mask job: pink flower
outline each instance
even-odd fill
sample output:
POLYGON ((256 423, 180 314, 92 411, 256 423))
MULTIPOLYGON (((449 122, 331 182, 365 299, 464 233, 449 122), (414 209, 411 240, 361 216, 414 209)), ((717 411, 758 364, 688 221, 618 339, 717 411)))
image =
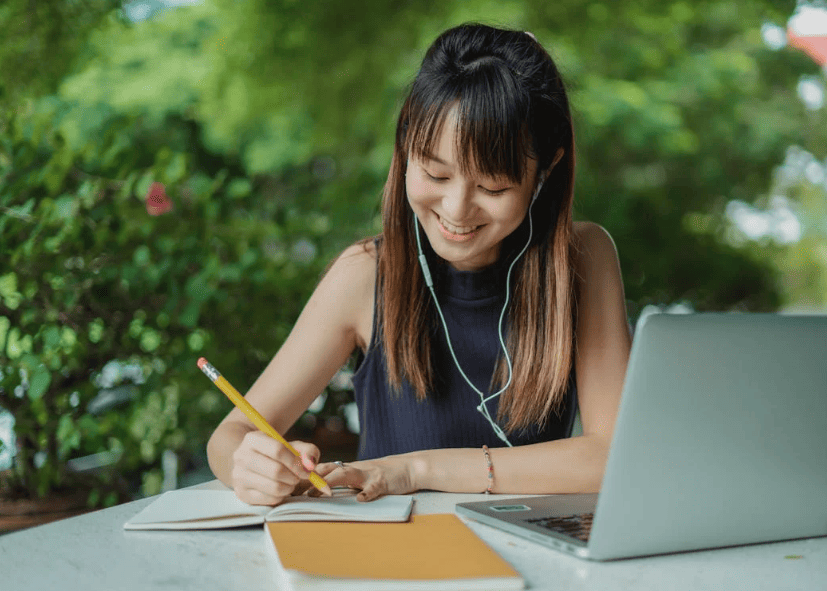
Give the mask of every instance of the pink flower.
POLYGON ((146 199, 146 208, 149 215, 158 216, 168 212, 172 209, 172 203, 166 194, 164 185, 159 182, 153 182, 150 187, 146 199))

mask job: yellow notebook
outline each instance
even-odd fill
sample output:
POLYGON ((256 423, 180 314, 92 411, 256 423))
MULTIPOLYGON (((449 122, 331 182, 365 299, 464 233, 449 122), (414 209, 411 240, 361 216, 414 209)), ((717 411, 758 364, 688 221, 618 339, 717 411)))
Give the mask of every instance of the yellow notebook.
POLYGON ((295 590, 304 589, 368 590, 372 589, 413 591, 422 590, 516 590, 525 588, 524 580, 510 565, 491 549, 454 514, 414 515, 409 523, 349 523, 343 522, 265 523, 265 536, 275 555, 280 588, 295 590))

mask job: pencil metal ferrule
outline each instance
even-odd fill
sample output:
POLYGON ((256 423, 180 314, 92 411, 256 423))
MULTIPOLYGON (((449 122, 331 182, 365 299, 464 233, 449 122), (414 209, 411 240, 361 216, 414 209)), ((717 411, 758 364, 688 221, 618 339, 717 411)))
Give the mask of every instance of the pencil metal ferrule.
POLYGON ((203 365, 202 370, 210 379, 214 382, 219 378, 221 374, 208 362, 203 365))

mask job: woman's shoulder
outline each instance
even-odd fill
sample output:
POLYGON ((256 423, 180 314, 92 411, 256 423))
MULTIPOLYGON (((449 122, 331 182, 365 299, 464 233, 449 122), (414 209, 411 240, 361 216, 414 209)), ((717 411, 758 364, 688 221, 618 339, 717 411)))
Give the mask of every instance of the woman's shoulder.
POLYGON ((324 280, 329 284, 333 284, 348 290, 358 289, 368 287, 372 288, 376 273, 377 251, 376 246, 372 239, 365 239, 356 242, 344 249, 341 253, 328 267, 325 273, 324 280))
POLYGON ((348 246, 333 262, 329 267, 322 282, 328 294, 336 304, 337 309, 336 314, 341 314, 348 324, 355 332, 358 346, 365 350, 371 338, 377 262, 377 249, 373 239, 365 239, 348 246))
POLYGON ((591 221, 578 221, 573 224, 574 261, 576 275, 582 281, 597 280, 603 277, 614 275, 619 263, 617 250, 614 240, 604 227, 591 221))
POLYGON ((602 244, 611 244, 614 248, 614 242, 609 233, 603 226, 591 221, 573 221, 573 230, 575 242, 578 246, 582 245, 587 246, 594 246, 602 244))
POLYGON ((582 264, 584 258, 603 258, 608 257, 614 259, 617 257, 617 251, 615 243, 608 231, 602 226, 594 222, 588 221, 575 221, 573 224, 573 242, 577 261, 582 264))
POLYGON ((358 241, 345 248, 339 256, 335 259, 330 268, 331 272, 335 267, 340 272, 346 273, 369 274, 375 274, 375 270, 377 258, 377 246, 373 238, 367 238, 358 241))

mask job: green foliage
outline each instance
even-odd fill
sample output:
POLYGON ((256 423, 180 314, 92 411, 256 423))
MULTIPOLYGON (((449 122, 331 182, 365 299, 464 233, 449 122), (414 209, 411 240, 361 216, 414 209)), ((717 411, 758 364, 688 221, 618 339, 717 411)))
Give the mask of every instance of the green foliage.
POLYGON ((83 53, 85 40, 89 32, 95 28, 103 16, 108 14, 121 4, 121 0, 49 0, 34 2, 27 0, 4 0, 0 6, 0 29, 3 33, 3 46, 0 52, 0 103, 14 104, 23 97, 40 94, 52 94, 77 57, 83 53))
POLYGON ((764 47, 759 30, 765 20, 783 21, 790 14, 760 2, 729 2, 707 2, 583 4, 579 13, 565 12, 567 27, 561 30, 559 17, 565 9, 560 4, 536 6, 538 21, 556 23, 550 28, 534 30, 558 57, 571 82, 575 117, 579 133, 576 216, 606 225, 618 244, 627 295, 635 310, 648 303, 688 301, 698 310, 776 310, 781 303, 775 268, 768 257, 755 257, 748 248, 732 246, 725 237, 729 224, 724 215, 726 203, 733 198, 753 202, 769 189, 769 171, 783 160, 784 151, 799 135, 805 112, 795 93, 796 80, 809 65, 794 52, 774 53, 764 47), (701 217, 705 224, 692 223, 701 217))
MULTIPOLYGON (((116 449, 121 457, 114 471, 138 475, 157 466, 164 448, 187 453, 198 451, 229 405, 216 403, 217 392, 196 368, 195 359, 205 354, 240 384, 249 381, 286 335, 321 267, 318 258, 289 256, 296 243, 311 245, 330 230, 317 213, 305 218, 294 204, 261 206, 249 179, 233 176, 231 160, 226 168, 192 170, 199 153, 179 151, 178 146, 155 144, 160 130, 144 127, 137 118, 47 98, 9 118, 8 151, 0 172, 0 250, 4 253, 0 287, 0 372, 0 404, 14 414, 20 451, 16 464, 18 485, 30 494, 42 494, 66 482, 65 462, 69 457, 116 449), (94 383, 112 359, 140 367, 137 394, 118 407, 96 416, 89 409, 103 388, 94 383), (174 210, 158 217, 149 216, 144 198, 153 181, 164 182, 174 210), (267 321, 256 323, 256 315, 266 315, 267 321)), ((188 123, 168 118, 164 123, 168 138, 185 138, 188 123)), ((108 389, 131 384, 129 380, 107 384, 108 389)))

